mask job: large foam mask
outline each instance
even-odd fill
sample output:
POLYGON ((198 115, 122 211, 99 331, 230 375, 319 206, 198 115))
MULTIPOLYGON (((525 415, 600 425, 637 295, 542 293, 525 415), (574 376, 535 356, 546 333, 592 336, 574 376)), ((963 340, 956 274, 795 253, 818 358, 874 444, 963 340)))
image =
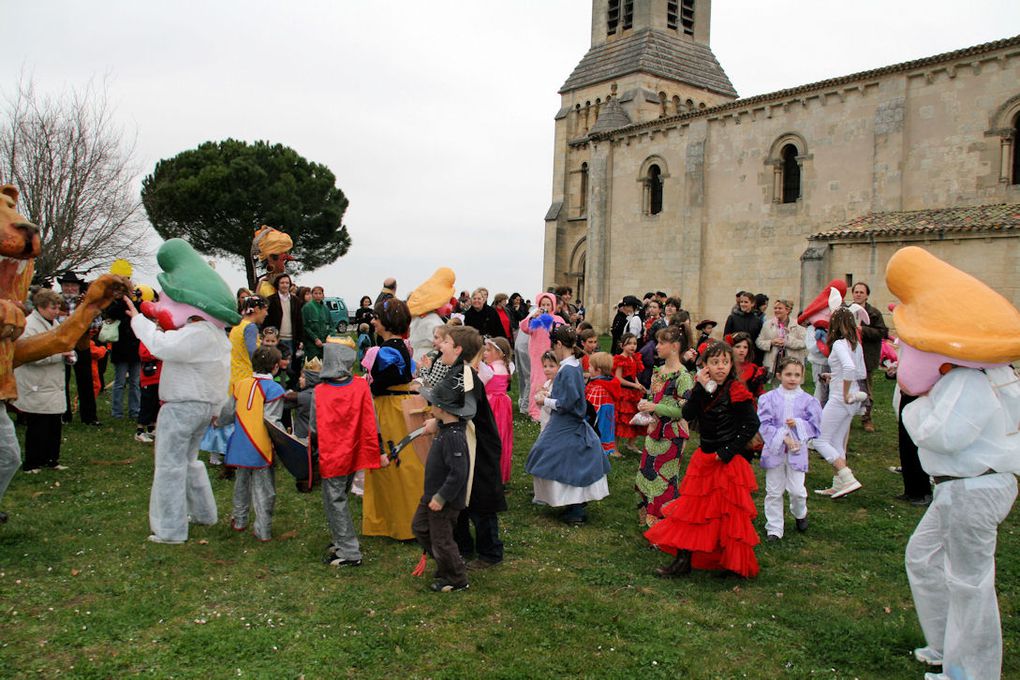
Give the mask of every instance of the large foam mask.
POLYGON ((842 305, 847 289, 846 282, 839 279, 834 279, 822 289, 816 297, 802 312, 798 317, 798 324, 827 330, 832 311, 842 305))
POLYGON ((948 368, 956 366, 984 369, 1000 367, 1020 358, 1020 313, 1008 300, 979 280, 917 247, 910 246, 897 251, 887 265, 886 278, 888 289, 902 301, 894 309, 893 319, 900 341, 900 349, 897 376, 901 389, 909 394, 920 395, 929 391, 948 368), (950 304, 954 300, 964 300, 966 304, 950 304))
POLYGON ((165 330, 181 328, 191 317, 198 317, 208 321, 221 328, 238 324, 240 320, 234 297, 226 283, 190 245, 181 239, 170 239, 161 246, 157 254, 157 261, 163 271, 156 276, 163 290, 159 302, 143 302, 142 313, 156 320, 165 330))
POLYGON ((420 316, 442 309, 450 304, 451 299, 455 294, 455 274, 452 269, 445 267, 439 267, 429 279, 424 282, 409 295, 407 302, 409 310, 414 317, 420 316))

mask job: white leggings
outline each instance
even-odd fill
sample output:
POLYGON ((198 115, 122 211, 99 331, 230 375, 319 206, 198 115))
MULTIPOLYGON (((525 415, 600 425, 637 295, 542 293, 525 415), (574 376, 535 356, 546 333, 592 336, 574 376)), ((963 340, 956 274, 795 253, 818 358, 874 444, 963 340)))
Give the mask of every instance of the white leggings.
POLYGON ((853 417, 858 412, 859 404, 847 404, 840 400, 830 397, 823 409, 821 421, 821 435, 813 441, 813 446, 824 459, 832 465, 837 459, 846 459, 846 450, 845 445, 853 417))

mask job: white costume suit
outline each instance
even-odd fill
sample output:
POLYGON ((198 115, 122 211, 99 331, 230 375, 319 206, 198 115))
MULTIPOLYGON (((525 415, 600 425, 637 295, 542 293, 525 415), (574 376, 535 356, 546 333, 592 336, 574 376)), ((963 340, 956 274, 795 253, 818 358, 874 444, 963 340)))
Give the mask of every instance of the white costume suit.
POLYGON ((906 568, 919 620, 928 646, 943 655, 943 674, 950 679, 994 680, 1000 677, 1002 649, 1000 617, 994 583, 997 528, 1010 511, 1018 491, 1015 474, 1020 470, 1020 382, 1008 366, 987 369, 955 368, 940 379, 928 394, 903 408, 903 423, 918 446, 922 468, 932 476, 957 478, 937 483, 933 501, 909 541, 906 552, 906 568))
POLYGON ((157 423, 155 453, 155 471, 150 499, 149 518, 152 532, 161 542, 182 542, 187 540, 189 519, 200 524, 216 524, 217 509, 204 463, 198 460, 199 444, 212 418, 218 415, 227 398, 230 368, 230 345, 223 330, 208 321, 189 322, 177 330, 160 332, 152 321, 139 314, 131 320, 132 330, 152 354, 163 361, 159 397, 164 403, 157 423))

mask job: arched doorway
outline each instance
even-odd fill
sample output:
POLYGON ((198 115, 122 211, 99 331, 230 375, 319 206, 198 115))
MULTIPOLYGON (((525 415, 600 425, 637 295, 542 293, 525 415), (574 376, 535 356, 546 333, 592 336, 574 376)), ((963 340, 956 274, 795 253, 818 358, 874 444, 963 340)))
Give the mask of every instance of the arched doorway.
POLYGON ((585 298, 585 277, 586 255, 586 237, 582 237, 575 245, 571 253, 569 264, 569 268, 566 274, 568 281, 567 283, 573 287, 575 293, 573 300, 583 302, 587 305, 591 303, 585 298))

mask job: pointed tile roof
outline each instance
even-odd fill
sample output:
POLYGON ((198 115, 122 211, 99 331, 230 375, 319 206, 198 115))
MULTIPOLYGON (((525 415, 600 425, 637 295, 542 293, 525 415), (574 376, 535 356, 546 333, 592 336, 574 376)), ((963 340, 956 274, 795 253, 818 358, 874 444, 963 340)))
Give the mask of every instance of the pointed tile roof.
POLYGON ((632 73, 641 72, 689 84, 699 88, 736 98, 737 93, 708 45, 653 29, 641 29, 629 36, 592 47, 560 89, 560 94, 632 73))
POLYGON ((601 109, 595 124, 588 133, 594 134, 623 127, 631 124, 631 120, 617 98, 610 98, 601 109))

